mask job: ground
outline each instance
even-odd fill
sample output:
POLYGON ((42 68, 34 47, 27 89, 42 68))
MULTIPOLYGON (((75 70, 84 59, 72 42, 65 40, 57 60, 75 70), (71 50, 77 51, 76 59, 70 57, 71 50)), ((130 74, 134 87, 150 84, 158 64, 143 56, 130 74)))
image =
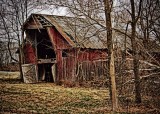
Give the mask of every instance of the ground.
POLYGON ((2 79, 6 80, 4 79, 10 80, 11 78, 11 80, 15 79, 19 79, 19 74, 21 73, 17 72, 10 72, 4 71, 0 71, 0 80, 4 80, 2 79))
MULTIPOLYGON (((75 87, 71 88, 67 88, 62 86, 58 86, 52 83, 27 84, 25 84, 19 81, 17 81, 18 77, 18 73, 10 73, 5 74, 5 72, 0 72, 0 113, 6 114, 15 113, 45 113, 66 114, 86 114, 90 113, 97 114, 106 114, 111 112, 109 96, 109 92, 107 88, 97 88, 99 89, 91 88, 75 87), (5 78, 8 76, 10 78, 5 78), (4 75, 6 76, 4 79, 4 75)), ((139 104, 141 105, 131 105, 123 106, 121 105, 119 109, 119 113, 144 113, 148 112, 148 114, 153 112, 158 113, 160 113, 157 108, 153 107, 149 105, 144 106, 144 104, 139 104)))

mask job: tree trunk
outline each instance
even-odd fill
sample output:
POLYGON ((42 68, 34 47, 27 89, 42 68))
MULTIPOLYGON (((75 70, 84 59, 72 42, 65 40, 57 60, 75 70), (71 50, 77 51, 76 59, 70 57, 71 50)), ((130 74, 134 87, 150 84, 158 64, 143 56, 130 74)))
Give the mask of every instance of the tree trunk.
POLYGON ((22 66, 23 62, 23 54, 22 50, 24 41, 23 38, 24 40, 24 31, 22 29, 22 35, 21 33, 22 37, 21 35, 22 39, 22 45, 20 41, 20 37, 18 37, 19 51, 19 66, 20 76, 20 80, 23 81, 24 81, 23 76, 22 66))
POLYGON ((136 35, 136 22, 137 24, 136 20, 137 20, 135 16, 135 11, 134 0, 130 0, 131 6, 131 16, 132 20, 131 25, 132 29, 131 36, 131 40, 133 55, 133 64, 134 70, 133 68, 135 80, 135 102, 137 103, 141 103, 141 94, 139 93, 141 93, 140 89, 141 90, 140 86, 140 82, 139 69, 139 57, 137 48, 136 37, 135 39, 136 35))
POLYGON ((110 96, 112 103, 112 110, 115 111, 117 110, 118 106, 117 92, 116 89, 115 74, 114 58, 113 44, 112 37, 112 30, 111 15, 111 8, 109 0, 104 0, 105 11, 106 21, 107 36, 107 40, 108 54, 108 72, 110 80, 110 96))
POLYGON ((20 45, 19 47, 19 66, 20 76, 20 80, 23 81, 25 81, 23 79, 22 66, 22 50, 20 45))

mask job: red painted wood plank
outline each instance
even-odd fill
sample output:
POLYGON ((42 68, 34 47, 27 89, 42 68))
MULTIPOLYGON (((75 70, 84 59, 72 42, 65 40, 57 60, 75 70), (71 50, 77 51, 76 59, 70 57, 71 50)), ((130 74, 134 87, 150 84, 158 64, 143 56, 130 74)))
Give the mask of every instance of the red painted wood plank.
POLYGON ((26 44, 23 49, 25 60, 26 65, 27 64, 31 63, 35 63, 36 61, 35 53, 35 49, 33 48, 31 44, 26 44))

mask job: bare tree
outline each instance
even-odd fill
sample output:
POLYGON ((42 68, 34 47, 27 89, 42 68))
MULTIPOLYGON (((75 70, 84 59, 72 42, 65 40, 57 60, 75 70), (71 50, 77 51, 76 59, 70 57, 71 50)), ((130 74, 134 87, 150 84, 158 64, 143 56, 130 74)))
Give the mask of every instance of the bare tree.
POLYGON ((140 92, 141 94, 140 83, 139 68, 139 58, 137 46, 136 39, 136 25, 139 18, 141 12, 141 8, 142 0, 140 0, 139 7, 139 11, 137 16, 136 18, 135 8, 135 4, 134 0, 130 0, 131 8, 131 14, 130 12, 131 16, 131 20, 132 18, 131 25, 132 29, 131 32, 132 30, 131 35, 131 40, 133 55, 133 62, 135 81, 135 102, 137 103, 141 103, 141 96, 140 92))
POLYGON ((154 40, 158 43, 160 43, 160 32, 157 31, 159 31, 158 28, 160 28, 160 24, 159 26, 160 21, 160 17, 159 8, 160 10, 159 6, 160 4, 159 0, 155 0, 151 1, 152 0, 146 0, 144 3, 143 1, 142 8, 139 24, 138 23, 139 28, 142 33, 142 38, 144 46, 147 50, 148 46, 148 42, 152 40, 152 41, 154 40))
POLYGON ((109 71, 111 91, 110 91, 112 103, 112 110, 115 111, 117 110, 118 106, 117 94, 116 89, 115 75, 115 71, 114 58, 113 44, 112 31, 112 27, 111 12, 111 2, 108 0, 104 0, 105 10, 106 22, 107 36, 107 40, 108 54, 109 58, 108 59, 108 67, 109 67, 108 69, 109 71))
POLYGON ((1 6, 0 19, 2 23, 1 26, 2 34, 1 32, 2 41, 5 41, 7 39, 8 46, 7 44, 9 54, 12 60, 19 62, 19 67, 21 75, 21 79, 23 80, 22 75, 22 69, 21 65, 23 62, 22 58, 23 59, 21 55, 23 55, 22 52, 22 47, 24 38, 23 37, 21 30, 21 28, 24 22, 28 16, 28 15, 34 7, 36 2, 33 0, 34 1, 22 0, 2 0, 1 2, 0 0, 1 6), (12 55, 10 49, 10 44, 13 42, 17 42, 19 47, 19 60, 16 60, 12 55))

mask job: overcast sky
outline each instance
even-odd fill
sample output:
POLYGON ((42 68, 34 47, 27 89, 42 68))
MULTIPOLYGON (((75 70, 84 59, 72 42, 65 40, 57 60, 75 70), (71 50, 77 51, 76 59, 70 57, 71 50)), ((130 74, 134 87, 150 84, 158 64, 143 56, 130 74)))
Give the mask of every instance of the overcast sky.
POLYGON ((50 9, 42 9, 44 10, 39 9, 35 9, 30 13, 38 13, 42 14, 55 15, 61 15, 62 16, 67 15, 66 8, 62 7, 61 7, 57 9, 54 8, 50 9))

